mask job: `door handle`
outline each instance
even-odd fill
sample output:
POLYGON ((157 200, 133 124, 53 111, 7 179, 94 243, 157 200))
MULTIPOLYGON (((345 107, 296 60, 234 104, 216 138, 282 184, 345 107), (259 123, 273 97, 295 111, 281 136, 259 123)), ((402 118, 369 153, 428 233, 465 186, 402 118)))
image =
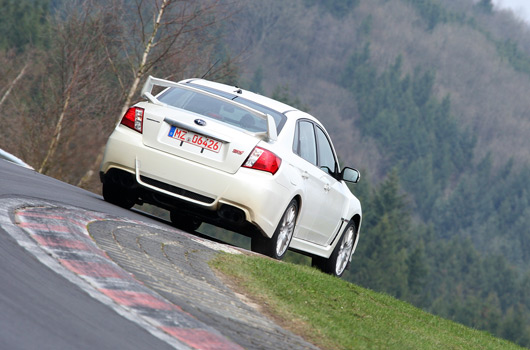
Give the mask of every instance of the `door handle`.
POLYGON ((324 190, 327 192, 331 191, 330 190, 330 185, 329 184, 325 184, 324 186, 324 190))
POLYGON ((301 175, 303 179, 308 179, 309 177, 309 175, 307 171, 304 171, 301 175))

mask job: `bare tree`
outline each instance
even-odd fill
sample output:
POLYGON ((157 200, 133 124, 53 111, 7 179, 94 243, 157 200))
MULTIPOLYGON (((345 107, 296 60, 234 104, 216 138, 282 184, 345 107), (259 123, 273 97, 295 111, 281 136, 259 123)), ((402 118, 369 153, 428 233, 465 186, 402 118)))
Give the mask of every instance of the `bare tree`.
MULTIPOLYGON (((150 73, 156 70, 163 73, 170 72, 163 77, 170 78, 181 77, 183 73, 205 68, 212 63, 212 53, 215 49, 214 44, 218 38, 215 34, 215 26, 221 21, 227 18, 230 14, 224 14, 218 0, 199 1, 191 0, 156 0, 152 2, 146 2, 142 0, 135 0, 134 17, 126 20, 127 28, 122 29, 118 40, 122 51, 117 53, 107 48, 107 60, 111 65, 118 81, 123 89, 123 98, 120 111, 116 117, 115 124, 119 121, 131 104, 139 89, 140 82, 150 73), (125 57, 129 69, 123 70, 117 69, 119 57, 125 57)), ((91 178, 101 162, 104 151, 103 144, 93 164, 79 181, 77 185, 82 186, 91 178)), ((223 67, 227 69, 226 62, 223 67)))
POLYGON ((25 88, 27 78, 30 74, 33 67, 30 52, 19 53, 15 50, 8 50, 4 51, 0 51, 0 105, 2 112, 0 115, 0 122, 2 126, 0 129, 0 148, 21 157, 21 149, 23 148, 20 142, 17 142, 20 133, 18 129, 19 123, 14 123, 12 119, 18 115, 15 111, 18 98, 17 91, 25 88))
POLYGON ((69 11, 67 19, 55 21, 55 38, 48 72, 50 76, 48 80, 49 93, 53 95, 52 102, 56 107, 51 109, 56 111, 54 126, 52 136, 45 155, 38 169, 39 172, 48 172, 51 160, 54 156, 63 137, 64 128, 68 118, 75 124, 75 120, 91 118, 87 113, 86 105, 83 100, 86 94, 97 93, 100 86, 96 86, 100 76, 105 69, 106 59, 104 52, 99 44, 99 39, 103 34, 105 25, 102 17, 95 14, 91 2, 84 2, 80 8, 69 11))
POLYGON ((93 175, 100 164, 106 139, 126 110, 136 99, 142 82, 148 74, 174 80, 208 73, 210 78, 229 79, 235 75, 234 59, 227 54, 222 55, 219 25, 235 11, 233 7, 226 8, 220 5, 220 0, 138 0, 132 1, 74 0, 59 8, 50 22, 53 34, 48 48, 33 49, 23 56, 15 52, 2 52, 0 56, 0 103, 3 111, 0 120, 16 118, 16 123, 6 123, 0 130, 1 142, 41 172, 71 183, 76 183, 94 191, 99 190, 99 183, 93 175))

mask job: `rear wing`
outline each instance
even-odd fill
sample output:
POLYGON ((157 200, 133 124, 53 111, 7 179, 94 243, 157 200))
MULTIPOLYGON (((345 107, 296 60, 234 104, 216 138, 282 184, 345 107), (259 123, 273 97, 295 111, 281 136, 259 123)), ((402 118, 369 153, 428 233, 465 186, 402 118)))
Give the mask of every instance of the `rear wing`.
POLYGON ((154 104, 162 106, 169 106, 157 99, 152 93, 154 86, 166 87, 167 88, 176 87, 189 90, 226 102, 230 103, 238 107, 246 110, 250 113, 259 117, 260 118, 265 120, 267 124, 267 131, 263 133, 257 133, 256 136, 259 136, 269 142, 273 142, 277 140, 277 131, 276 124, 273 117, 270 115, 259 111, 245 105, 200 89, 183 84, 150 76, 149 75, 141 91, 141 96, 154 104))

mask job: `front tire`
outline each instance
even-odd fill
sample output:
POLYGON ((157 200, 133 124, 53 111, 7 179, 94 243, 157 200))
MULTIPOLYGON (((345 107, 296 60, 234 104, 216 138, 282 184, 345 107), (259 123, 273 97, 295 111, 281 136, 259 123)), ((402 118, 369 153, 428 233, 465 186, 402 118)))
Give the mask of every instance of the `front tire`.
POLYGON ((283 215, 273 235, 270 239, 262 236, 253 237, 251 241, 251 250, 268 256, 278 260, 280 260, 285 256, 293 235, 298 214, 298 202, 293 199, 288 206, 283 215))
POLYGON ((340 241, 339 242, 328 259, 321 257, 312 257, 312 266, 317 268, 326 273, 339 277, 341 277, 344 272, 349 266, 351 256, 356 237, 356 227, 353 221, 350 222, 345 229, 340 241))

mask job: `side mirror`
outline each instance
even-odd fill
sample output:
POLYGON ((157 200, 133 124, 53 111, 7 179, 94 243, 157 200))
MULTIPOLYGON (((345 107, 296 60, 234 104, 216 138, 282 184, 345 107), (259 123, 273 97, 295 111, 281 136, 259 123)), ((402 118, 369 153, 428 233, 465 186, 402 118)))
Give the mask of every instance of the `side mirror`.
POLYGON ((341 179, 348 182, 354 183, 358 183, 360 179, 360 172, 357 170, 352 168, 346 167, 341 171, 341 179))

